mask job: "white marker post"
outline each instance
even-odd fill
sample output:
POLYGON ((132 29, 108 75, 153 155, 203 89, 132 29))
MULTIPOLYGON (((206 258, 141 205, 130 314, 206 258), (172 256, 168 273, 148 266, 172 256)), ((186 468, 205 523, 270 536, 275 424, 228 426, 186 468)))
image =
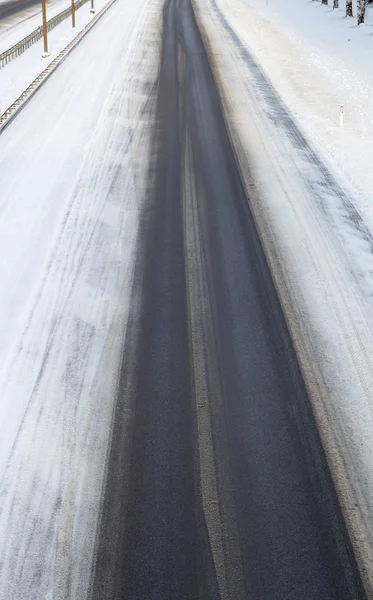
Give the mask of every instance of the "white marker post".
POLYGON ((340 104, 340 128, 343 128, 344 116, 344 105, 342 104, 340 104))

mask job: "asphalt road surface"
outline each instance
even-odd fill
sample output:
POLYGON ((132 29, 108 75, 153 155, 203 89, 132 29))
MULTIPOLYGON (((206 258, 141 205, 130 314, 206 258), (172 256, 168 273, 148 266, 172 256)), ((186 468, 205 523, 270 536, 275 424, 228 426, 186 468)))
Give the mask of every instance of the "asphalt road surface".
POLYGON ((164 9, 163 47, 147 198, 141 222, 139 246, 142 250, 137 259, 130 326, 126 338, 92 589, 93 600, 218 600, 341 600, 366 598, 364 592, 308 398, 283 315, 250 210, 225 125, 219 99, 190 0, 169 0, 164 9))

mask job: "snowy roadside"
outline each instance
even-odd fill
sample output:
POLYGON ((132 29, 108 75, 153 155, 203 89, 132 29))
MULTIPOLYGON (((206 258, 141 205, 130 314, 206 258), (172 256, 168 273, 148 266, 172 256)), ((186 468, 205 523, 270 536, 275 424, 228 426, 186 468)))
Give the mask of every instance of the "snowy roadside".
MULTIPOLYGON (((90 2, 86 2, 76 13, 76 26, 73 30, 71 23, 71 18, 68 18, 52 30, 48 35, 48 46, 50 55, 47 59, 42 58, 43 48, 43 41, 42 39, 25 52, 19 57, 0 70, 0 109, 2 114, 53 60, 76 36, 94 17, 90 12, 90 2)), ((95 5, 98 12, 107 2, 107 0, 96 0, 95 5)))
MULTIPOLYGON (((302 103, 290 104, 292 78, 286 91, 283 63, 292 59, 290 71, 303 72, 302 58, 295 48, 289 56, 284 48, 286 38, 268 22, 264 22, 243 0, 195 0, 194 4, 209 50, 211 62, 220 92, 229 129, 237 154, 248 195, 291 331, 353 543, 369 596, 373 597, 373 414, 373 315, 372 299, 373 253, 371 224, 360 217, 353 203, 360 204, 362 196, 351 196, 343 185, 347 178, 336 177, 330 159, 322 160, 309 141, 312 131, 323 119, 315 115, 322 99, 315 103, 315 112, 307 103, 311 98, 307 92, 302 103), (304 136, 296 121, 304 122, 306 107, 313 120, 309 136, 304 136)), ((314 96, 322 90, 313 79, 314 96)), ((301 83, 306 83, 309 73, 303 73, 301 83)))
POLYGON ((238 31, 271 79, 288 106, 301 124, 302 129, 313 142, 322 156, 353 191, 358 207, 373 224, 373 205, 370 199, 373 192, 373 170, 371 164, 373 153, 373 71, 371 59, 373 44, 373 6, 368 14, 367 25, 357 27, 355 19, 346 19, 343 0, 339 11, 307 0, 269 0, 267 10, 265 0, 245 0, 230 6, 236 17, 238 31), (344 104, 344 128, 339 127, 340 103, 344 104), (239 23, 240 14, 243 20, 239 23))
MULTIPOLYGON (((344 186, 345 194, 352 198, 352 206, 347 212, 353 211, 361 232, 356 235, 346 223, 346 211, 339 200, 329 205, 330 213, 330 227, 340 246, 340 255, 344 257, 359 287, 369 320, 373 323, 373 243, 371 238, 373 230, 373 170, 371 164, 373 153, 373 72, 370 61, 370 50, 358 66, 359 54, 355 53, 353 61, 356 66, 356 73, 351 72, 345 65, 346 51, 343 46, 334 45, 333 38, 324 37, 318 48, 314 45, 308 47, 305 40, 295 42, 279 24, 282 20, 272 13, 273 22, 263 15, 264 4, 259 12, 246 0, 223 0, 222 5, 232 16, 236 32, 267 75, 306 138, 311 141, 324 163, 344 186), (344 125, 342 130, 339 125, 341 101, 344 105, 344 125), (330 51, 322 50, 327 43, 330 51), (366 77, 361 76, 364 70, 366 77)), ((321 12, 325 7, 315 2, 299 3, 294 21, 302 21, 305 31, 307 21, 314 24, 313 33, 307 35, 315 44, 328 13, 321 12), (316 12, 316 17, 310 22, 309 11, 316 12)), ((367 27, 358 28, 353 26, 368 51, 373 39, 367 27)), ((350 20, 343 18, 335 22, 337 33, 349 26, 350 20)), ((295 0, 286 0, 293 6, 295 0)), ((251 0, 258 4, 261 0, 251 0)))
POLYGON ((339 0, 339 9, 332 10, 332 0, 328 0, 329 4, 324 6, 319 0, 303 0, 244 0, 248 7, 252 7, 266 19, 283 31, 293 42, 306 49, 310 61, 332 75, 340 75, 340 66, 347 74, 347 69, 362 79, 367 79, 373 84, 373 74, 369 55, 372 45, 371 35, 373 31, 373 5, 367 5, 366 12, 365 25, 357 26, 356 15, 357 11, 356 0, 353 0, 353 18, 345 18, 346 10, 346 0, 339 0))
MULTIPOLYGON (((13 46, 19 41, 28 35, 42 24, 41 8, 41 4, 37 4, 10 17, 0 21, 0 53, 1 53, 13 46)), ((47 3, 47 18, 48 20, 63 11, 71 5, 71 0, 55 0, 47 3)))
POLYGON ((7 541, 0 548, 0 600, 88 598, 107 457, 113 420, 119 367, 128 316, 139 213, 145 189, 153 86, 159 67, 161 5, 157 0, 135 2, 115 2, 0 137, 0 361, 2 365, 0 377, 0 538, 7 541))

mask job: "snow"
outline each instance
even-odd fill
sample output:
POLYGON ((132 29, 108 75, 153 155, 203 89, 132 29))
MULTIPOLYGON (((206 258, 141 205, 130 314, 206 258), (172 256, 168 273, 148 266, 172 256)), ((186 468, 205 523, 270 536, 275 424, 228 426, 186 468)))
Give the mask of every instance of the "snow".
POLYGON ((354 18, 345 18, 345 1, 341 0, 339 9, 332 10, 332 6, 325 6, 316 0, 300 0, 288 0, 284 2, 280 0, 269 0, 268 10, 265 6, 263 0, 247 0, 248 4, 256 9, 273 23, 277 24, 295 42, 302 45, 306 44, 311 52, 310 59, 316 60, 321 68, 334 70, 335 65, 334 61, 338 61, 343 70, 347 68, 356 74, 373 82, 373 72, 369 55, 372 44, 373 22, 373 7, 367 7, 365 25, 357 26, 356 15, 356 0, 353 1, 354 18))
MULTIPOLYGON (((210 55, 232 139, 236 150, 251 206, 258 225, 296 348, 347 522, 370 597, 373 591, 373 310, 373 237, 371 197, 372 171, 370 163, 372 154, 371 125, 367 118, 372 109, 372 83, 367 66, 350 70, 332 36, 323 39, 327 51, 317 44, 327 11, 315 3, 269 0, 269 9, 257 0, 195 0, 198 17, 209 44, 210 55), (340 100, 347 106, 346 124, 342 131, 338 126, 340 100), (298 21, 311 31, 303 38, 298 21), (297 13, 285 25, 287 11, 297 13), (361 110, 354 110, 358 99, 362 104, 361 110), (307 11, 315 11, 313 21, 307 11), (368 77, 362 79, 363 67, 368 77)), ((359 35, 368 52, 371 42, 364 28, 359 35)))
POLYGON ((7 542, 0 546, 0 600, 39 600, 43 598, 87 598, 108 448, 110 439, 119 364, 128 315, 138 217, 146 182, 149 93, 157 73, 161 9, 155 0, 115 2, 0 137, 0 360, 2 367, 0 374, 0 539, 7 542))
MULTIPOLYGON (((2 114, 50 63, 78 34, 94 17, 90 12, 90 3, 89 1, 76 12, 76 27, 72 29, 71 18, 65 20, 51 31, 48 33, 48 40, 49 58, 42 58, 44 48, 42 39, 29 48, 27 51, 0 70, 0 107, 2 114)), ((95 5, 97 12, 106 4, 107 0, 96 0, 95 5)))
POLYGON ((360 196, 359 207, 373 221, 373 215, 370 197, 373 191, 373 172, 370 161, 373 151, 373 70, 370 59, 373 42, 373 9, 368 17, 369 24, 358 27, 355 19, 345 19, 343 5, 340 11, 325 7, 316 1, 278 0, 269 0, 269 9, 259 0, 247 0, 246 7, 252 18, 251 24, 246 23, 245 32, 241 27, 241 34, 265 69, 271 76, 273 83, 301 124, 308 137, 313 141, 324 158, 353 189, 356 197, 360 196), (340 103, 344 104, 344 126, 342 131, 339 127, 340 103))
MULTIPOLYGON (((369 319, 373 319, 373 257, 372 253, 373 207, 371 200, 373 189, 373 170, 370 165, 373 154, 373 69, 370 65, 370 47, 373 38, 366 34, 366 29, 354 27, 361 32, 361 42, 365 50, 355 54, 355 71, 348 70, 344 47, 333 42, 351 20, 343 18, 334 21, 335 35, 322 36, 329 9, 315 2, 299 3, 296 11, 290 9, 294 6, 293 0, 281 4, 284 14, 297 13, 291 22, 294 29, 298 25, 299 33, 289 32, 290 23, 286 25, 282 22, 274 0, 270 4, 274 13, 266 10, 264 3, 259 11, 259 0, 252 0, 252 5, 246 1, 238 6, 243 21, 237 25, 237 30, 252 54, 260 63, 293 116, 300 125, 300 129, 313 144, 322 160, 341 183, 342 188, 335 198, 326 194, 321 198, 322 186, 317 185, 318 175, 307 185, 312 186, 315 198, 328 212, 329 225, 353 276, 357 280, 369 319), (355 211, 356 230, 345 223, 350 211, 355 211), (341 101, 344 105, 345 118, 343 129, 339 128, 339 114, 341 101), (300 37, 308 28, 310 32, 307 37, 300 37), (353 208, 346 208, 352 197, 353 208), (365 72, 365 78, 357 74, 360 70, 365 72), (310 10, 315 16, 311 19, 310 10)), ((307 157, 298 158, 299 169, 309 170, 309 162, 317 160, 308 153, 307 157)), ((278 114, 279 118, 284 122, 284 114, 278 114)))
MULTIPOLYGON (((0 20, 0 54, 28 35, 42 24, 41 9, 41 4, 37 4, 29 7, 11 16, 0 20)), ((71 5, 71 0, 53 0, 47 3, 47 19, 49 19, 66 9, 71 5)))

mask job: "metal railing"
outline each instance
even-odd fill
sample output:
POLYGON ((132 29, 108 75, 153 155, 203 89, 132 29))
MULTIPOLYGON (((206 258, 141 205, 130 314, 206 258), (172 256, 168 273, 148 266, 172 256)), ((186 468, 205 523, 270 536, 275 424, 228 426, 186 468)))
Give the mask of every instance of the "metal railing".
MULTIPOLYGON (((40 26, 12 47, 0 54, 0 69, 19 56, 24 52, 32 45, 41 39, 43 35, 42 27, 40 26)), ((72 9, 71 6, 52 18, 47 23, 47 30, 49 31, 71 16, 72 9)), ((75 3, 75 10, 77 10, 90 0, 77 0, 75 3)))

